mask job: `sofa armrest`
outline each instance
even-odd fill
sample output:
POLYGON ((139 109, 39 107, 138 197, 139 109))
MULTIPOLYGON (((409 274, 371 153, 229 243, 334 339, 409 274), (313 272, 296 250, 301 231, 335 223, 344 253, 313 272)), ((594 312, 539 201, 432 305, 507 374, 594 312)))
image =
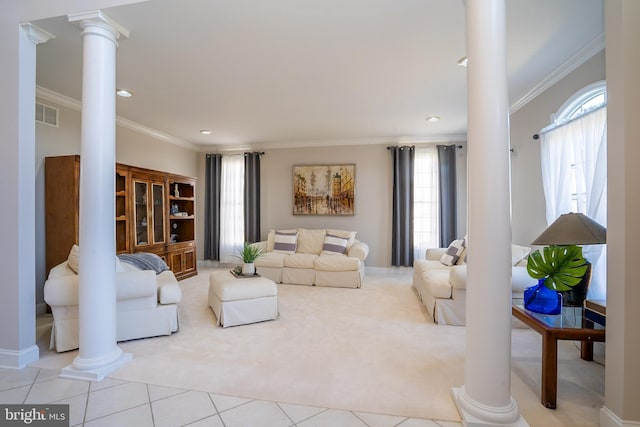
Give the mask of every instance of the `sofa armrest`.
POLYGON ((368 255, 369 251, 369 248, 367 244, 357 240, 356 239, 347 252, 347 256, 352 257, 358 258, 362 261, 364 261, 368 255))
POLYGON ((58 276, 47 279, 44 286, 44 299, 47 304, 52 307, 59 306, 71 306, 78 305, 78 292, 79 280, 78 276, 74 274, 75 275, 58 276))
POLYGON ((181 289, 172 271, 166 270, 156 276, 158 291, 158 302, 161 304, 178 304, 181 300, 181 289))
MULTIPOLYGON (((155 272, 148 270, 139 270, 137 271, 120 272, 115 273, 116 287, 116 297, 117 301, 152 296, 157 292, 155 272)), ((79 299, 78 293, 79 287, 79 276, 74 274, 54 277, 47 280, 44 287, 44 298, 46 303, 51 306, 73 306, 78 305, 79 299)))
POLYGON ((430 260, 437 260, 439 261, 444 253, 446 252, 447 248, 428 248, 426 251, 425 255, 425 259, 430 260))
POLYGON ((466 289, 467 277, 467 265, 455 265, 450 268, 449 281, 452 288, 457 289, 466 289))

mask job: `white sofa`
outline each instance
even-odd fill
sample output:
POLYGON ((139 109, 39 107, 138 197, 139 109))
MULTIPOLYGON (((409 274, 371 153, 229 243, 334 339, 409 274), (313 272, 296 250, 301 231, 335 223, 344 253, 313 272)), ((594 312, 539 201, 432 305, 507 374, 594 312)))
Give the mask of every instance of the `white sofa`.
MULTIPOLYGON (((181 299, 181 289, 170 269, 159 274, 152 270, 141 270, 122 261, 116 275, 117 320, 116 339, 120 341, 170 334, 178 330, 178 316, 177 305, 181 299)), ((44 286, 44 300, 51 307, 53 323, 49 348, 61 352, 79 348, 78 329, 78 295, 79 277, 69 265, 68 260, 52 268, 44 286)))
MULTIPOLYGON (((451 325, 465 325, 466 315, 466 289, 467 267, 464 263, 465 257, 461 256, 457 264, 448 266, 441 262, 442 255, 446 252, 448 248, 432 248, 427 250, 424 259, 414 261, 413 285, 426 308, 429 315, 435 323, 451 325)), ((521 298, 525 288, 537 284, 537 280, 530 277, 526 269, 526 261, 530 248, 512 245, 512 292, 513 298, 521 298)))
POLYGON ((255 243, 265 252, 255 262, 257 273, 278 283, 322 286, 360 288, 364 277, 364 263, 369 251, 368 245, 355 239, 356 232, 328 229, 297 229, 295 230, 271 230, 266 241, 255 243), (282 251, 277 249, 277 231, 295 236, 295 251, 282 251), (343 240, 345 245, 343 254, 329 250, 327 245, 332 236, 337 236, 336 240, 343 240))

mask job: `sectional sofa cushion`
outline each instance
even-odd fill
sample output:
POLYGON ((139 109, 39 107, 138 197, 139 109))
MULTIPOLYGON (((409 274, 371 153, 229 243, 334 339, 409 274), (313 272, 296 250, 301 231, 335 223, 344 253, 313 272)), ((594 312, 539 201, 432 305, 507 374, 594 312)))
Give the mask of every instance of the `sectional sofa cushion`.
POLYGON ((315 260, 314 265, 314 269, 318 271, 357 271, 361 268, 361 263, 360 259, 353 257, 340 257, 328 255, 320 255, 315 260))
POLYGON ((323 249, 323 245, 326 233, 324 229, 298 229, 298 247, 296 252, 310 254, 320 254, 323 249))
POLYGON ((315 260, 319 255, 304 253, 296 253, 286 256, 284 259, 284 267, 292 268, 307 269, 313 269, 315 260))

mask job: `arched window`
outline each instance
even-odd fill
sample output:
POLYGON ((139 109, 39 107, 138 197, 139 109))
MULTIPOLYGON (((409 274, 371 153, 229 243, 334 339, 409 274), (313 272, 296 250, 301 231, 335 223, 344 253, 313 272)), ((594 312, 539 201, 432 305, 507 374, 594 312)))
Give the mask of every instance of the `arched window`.
POLYGON ((602 80, 586 86, 572 95, 558 110, 554 115, 553 124, 560 125, 605 105, 607 101, 606 96, 606 81, 602 80))
MULTIPOLYGON (((606 83, 602 81, 588 85, 571 96, 552 117, 552 124, 541 131, 541 161, 543 185, 545 195, 547 224, 550 224, 562 214, 570 212, 581 212, 606 227, 607 174, 606 167, 607 136, 606 119, 606 83)), ((596 246, 584 247, 585 257, 593 263, 593 273, 590 292, 592 298, 604 299, 606 292, 604 277, 605 269, 604 256, 604 248, 596 246)))

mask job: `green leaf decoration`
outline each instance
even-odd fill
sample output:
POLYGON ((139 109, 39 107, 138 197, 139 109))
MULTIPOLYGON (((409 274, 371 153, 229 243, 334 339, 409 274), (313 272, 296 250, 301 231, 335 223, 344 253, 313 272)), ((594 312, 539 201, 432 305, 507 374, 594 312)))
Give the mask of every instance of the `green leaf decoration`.
POLYGON ((263 254, 262 249, 257 245, 250 244, 245 241, 243 248, 239 250, 238 258, 242 259, 243 263, 252 263, 259 257, 263 254))
POLYGON ((542 249, 542 254, 539 249, 535 251, 528 257, 527 270, 531 278, 540 279, 545 279, 545 286, 556 291, 566 291, 579 284, 586 272, 588 263, 582 254, 582 248, 576 245, 570 245, 566 246, 547 246, 542 249))

